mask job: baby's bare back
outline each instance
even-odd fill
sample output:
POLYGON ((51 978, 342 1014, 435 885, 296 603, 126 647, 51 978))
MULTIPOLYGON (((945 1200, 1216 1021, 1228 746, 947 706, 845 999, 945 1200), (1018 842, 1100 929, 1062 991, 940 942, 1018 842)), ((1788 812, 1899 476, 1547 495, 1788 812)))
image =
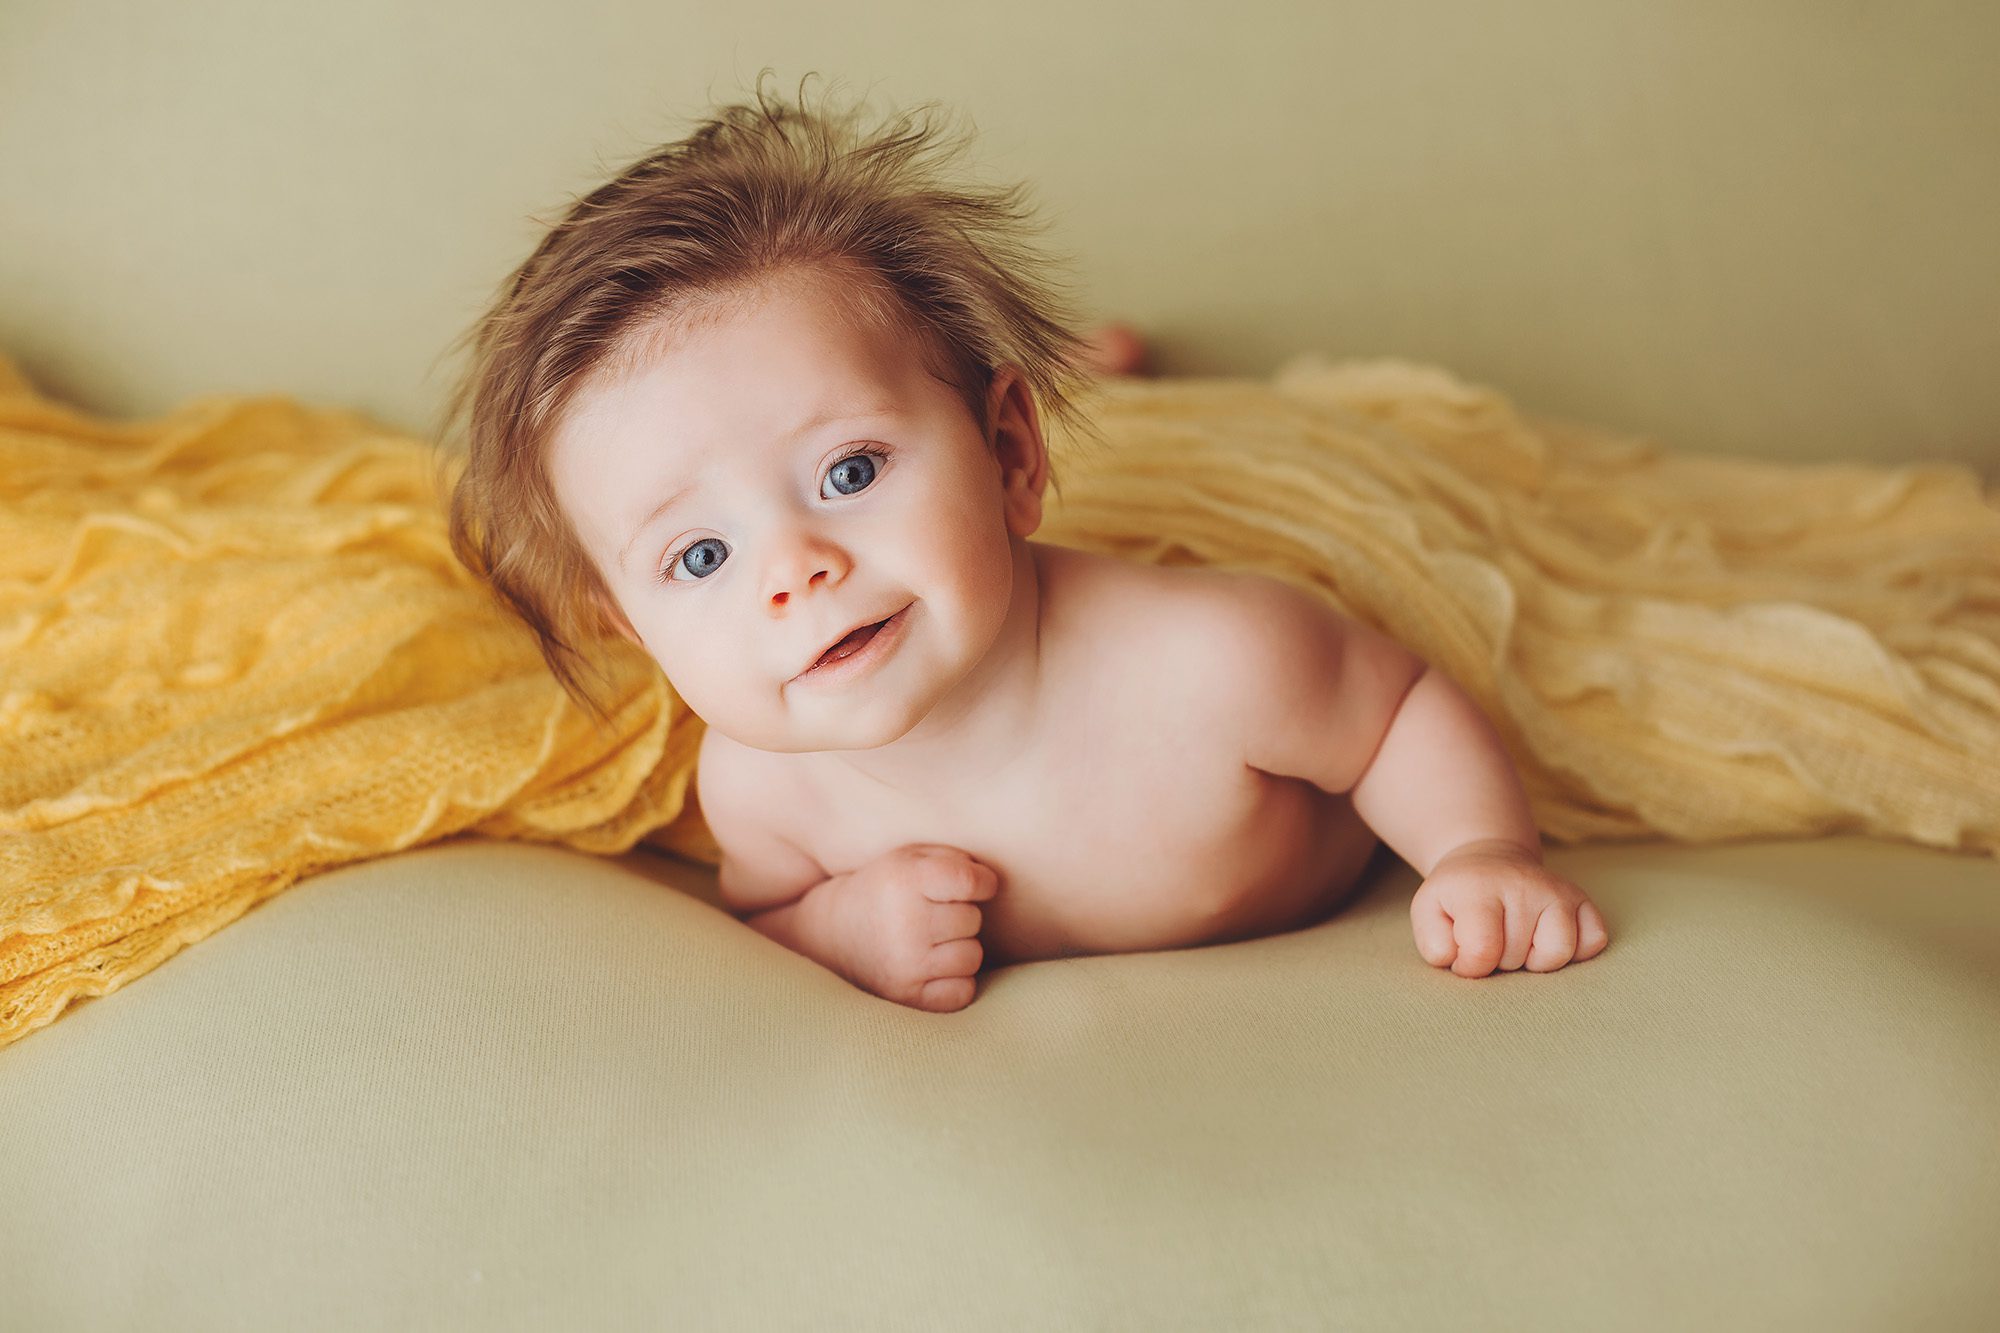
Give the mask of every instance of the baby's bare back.
POLYGON ((1027 750, 1000 775, 972 784, 943 773, 922 797, 862 798, 821 755, 782 756, 798 805, 795 838, 829 875, 844 875, 901 846, 917 843, 955 847, 997 872, 999 890, 984 903, 980 939, 988 967, 1067 955, 1187 947, 1289 930, 1318 918, 1352 885, 1378 842, 1346 799, 1296 779, 1274 777, 1250 767, 1217 688, 1256 689, 1258 681, 1220 684, 1189 636, 1201 634, 1200 602, 1248 574, 1143 565, 1064 548, 1042 547, 1044 709, 1027 750))

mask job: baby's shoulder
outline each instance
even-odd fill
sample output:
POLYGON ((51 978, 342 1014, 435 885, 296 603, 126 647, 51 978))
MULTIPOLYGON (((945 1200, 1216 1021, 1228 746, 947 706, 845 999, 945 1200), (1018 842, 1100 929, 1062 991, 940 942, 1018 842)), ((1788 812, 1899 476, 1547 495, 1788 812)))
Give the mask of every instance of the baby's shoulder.
POLYGON ((1260 663, 1291 653, 1302 638, 1323 635, 1340 620, 1329 604, 1300 588, 1262 573, 1201 566, 1165 566, 1091 553, 1072 565, 1066 591, 1074 613, 1071 622, 1101 646, 1088 658, 1104 666, 1111 663, 1101 644, 1117 644, 1121 665, 1145 664, 1145 677, 1165 684, 1238 683, 1260 663))
POLYGON ((1184 637, 1190 632, 1211 633, 1228 631, 1238 636, 1263 636, 1282 631, 1288 623, 1333 616, 1328 603, 1283 580, 1256 572, 1203 566, 1165 566, 1099 556, 1096 596, 1104 602, 1129 604, 1145 612, 1149 620, 1184 637))

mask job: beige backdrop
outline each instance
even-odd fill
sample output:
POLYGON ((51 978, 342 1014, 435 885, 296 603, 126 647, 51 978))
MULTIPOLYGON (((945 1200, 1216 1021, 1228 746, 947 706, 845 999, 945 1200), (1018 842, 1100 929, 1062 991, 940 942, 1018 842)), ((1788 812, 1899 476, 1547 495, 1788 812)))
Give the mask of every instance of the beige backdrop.
POLYGON ((752 7, 614 0, 355 0, 312 6, 253 0, 0 0, 0 347, 53 390, 103 412, 145 416, 207 392, 295 392, 421 429, 444 392, 443 350, 533 241, 536 223, 770 65, 784 89, 814 69, 887 107, 946 99, 979 129, 978 175, 1030 179, 1090 312, 1131 318, 1154 336, 1166 372, 1263 375, 1294 350, 1431 359, 1541 411, 1615 425, 1682 447, 1782 457, 1961 461, 2000 475, 2000 78, 2000 8, 1985 3, 1719 2, 1305 5, 1293 0, 1160 0, 1131 8, 1038 0, 999 5, 768 3, 752 7))

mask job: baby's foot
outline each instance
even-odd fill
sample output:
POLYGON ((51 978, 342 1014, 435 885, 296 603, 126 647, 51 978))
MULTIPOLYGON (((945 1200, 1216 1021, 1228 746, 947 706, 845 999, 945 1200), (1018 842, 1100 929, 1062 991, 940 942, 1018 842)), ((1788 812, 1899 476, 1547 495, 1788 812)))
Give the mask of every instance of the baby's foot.
POLYGON ((983 918, 976 901, 990 899, 998 890, 998 873, 959 849, 935 844, 909 844, 890 851, 839 879, 833 911, 842 924, 838 971, 855 984, 879 996, 919 1009, 941 1012, 960 1010, 973 1000, 984 951, 978 937, 983 918))
POLYGON ((1091 348, 1085 359, 1085 365, 1101 374, 1138 376, 1146 373, 1144 368, 1147 352, 1145 341, 1133 328, 1121 321, 1098 326, 1087 337, 1091 348))

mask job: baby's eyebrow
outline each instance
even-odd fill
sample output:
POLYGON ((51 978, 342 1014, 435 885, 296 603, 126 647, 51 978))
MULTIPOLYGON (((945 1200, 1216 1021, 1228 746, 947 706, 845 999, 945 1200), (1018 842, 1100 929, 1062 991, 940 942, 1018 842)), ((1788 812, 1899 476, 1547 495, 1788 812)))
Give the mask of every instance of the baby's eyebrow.
MULTIPOLYGON (((867 420, 894 415, 900 410, 896 404, 851 410, 840 407, 832 407, 821 410, 793 428, 786 443, 793 444, 811 432, 830 424, 867 420)), ((637 525, 619 555, 620 567, 625 567, 633 548, 651 527, 670 509, 698 487, 698 482, 690 482, 673 490, 637 525)))

